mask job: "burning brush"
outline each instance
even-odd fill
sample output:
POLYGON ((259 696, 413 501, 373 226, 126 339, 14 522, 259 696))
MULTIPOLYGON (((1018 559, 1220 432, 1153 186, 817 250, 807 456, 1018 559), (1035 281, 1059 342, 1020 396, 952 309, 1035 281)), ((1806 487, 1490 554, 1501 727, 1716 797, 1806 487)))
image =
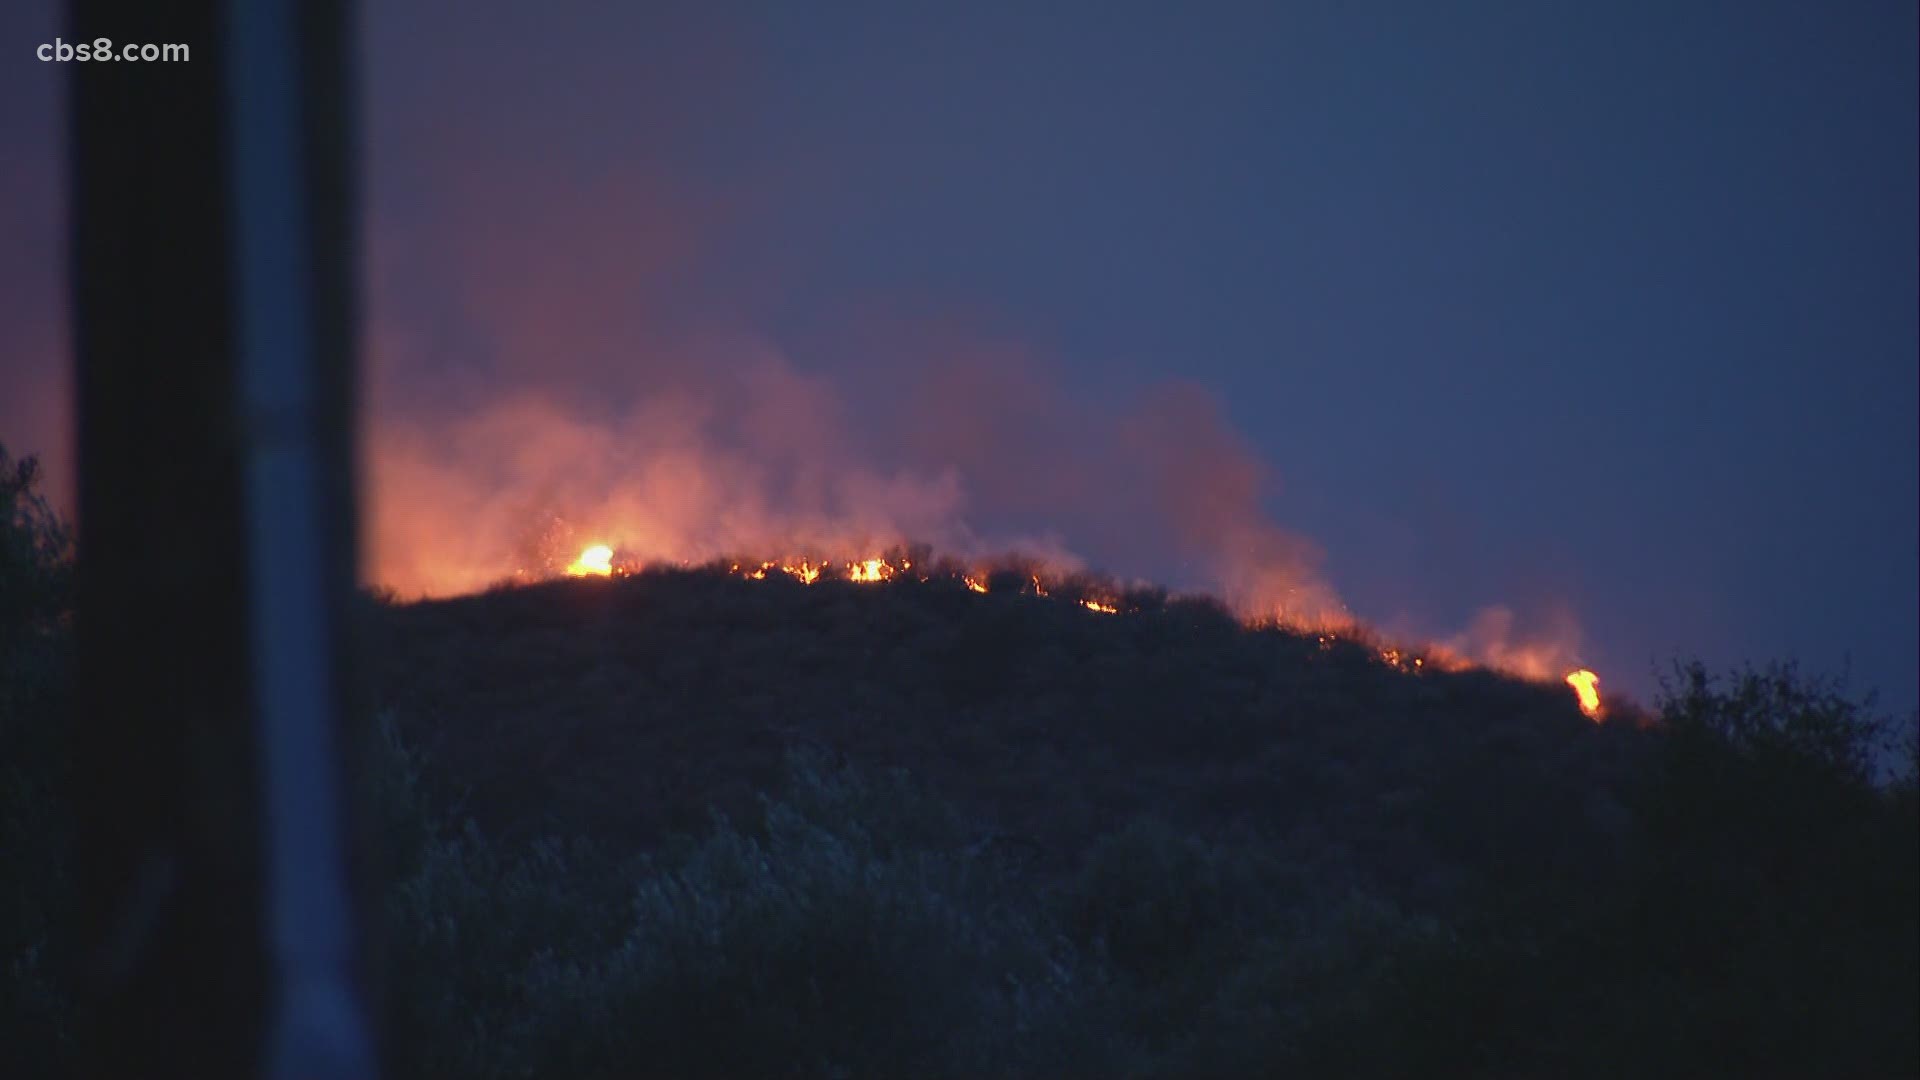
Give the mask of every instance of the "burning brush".
MULTIPOLYGON (((751 580, 766 580, 770 574, 781 573, 809 586, 826 576, 864 585, 907 579, 928 582, 939 576, 957 580, 973 593, 988 594, 994 575, 989 569, 952 564, 933 564, 923 556, 919 563, 897 554, 842 561, 806 558, 727 563, 727 572, 751 580)), ((585 547, 563 572, 570 577, 610 577, 627 571, 616 563, 613 547, 599 542, 585 547)), ((1582 712, 1597 723, 1605 719, 1597 673, 1581 667, 1566 674, 1563 681, 1572 690, 1582 712)), ((1409 674, 1429 670, 1427 658, 1393 647, 1377 646, 1378 657, 1389 666, 1409 674)), ((1122 604, 1110 595, 1080 595, 1073 601, 1090 612, 1106 615, 1122 614, 1122 604)), ((1047 582, 1037 570, 1024 571, 1028 583, 1017 591, 1044 598, 1050 596, 1047 582)), ((1433 652, 1434 670, 1456 670, 1476 666, 1443 650, 1433 652)), ((1317 641, 1323 650, 1333 647, 1341 638, 1329 630, 1320 634, 1317 641)), ((1268 620, 1254 625, 1273 625, 1268 620)))

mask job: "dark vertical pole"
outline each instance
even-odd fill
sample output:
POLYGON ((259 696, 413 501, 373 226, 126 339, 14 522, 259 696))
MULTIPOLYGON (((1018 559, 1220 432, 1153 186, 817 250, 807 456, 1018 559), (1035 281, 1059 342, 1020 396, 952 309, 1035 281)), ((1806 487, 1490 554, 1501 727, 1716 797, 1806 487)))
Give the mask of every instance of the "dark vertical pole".
POLYGON ((221 119, 223 37, 218 3, 202 0, 157 5, 131 0, 73 0, 67 37, 180 43, 192 49, 188 62, 71 64, 71 268, 79 418, 79 783, 79 921, 95 1008, 82 1039, 93 1076, 184 1075, 234 1079, 254 1074, 266 981, 259 896, 260 852, 246 641, 243 526, 225 193, 228 155, 221 119))
POLYGON ((79 412, 80 673, 78 921, 92 1006, 82 1038, 89 1075, 230 1077, 368 1073, 352 954, 352 905, 339 880, 348 862, 341 717, 351 715, 344 612, 353 578, 351 177, 345 4, 337 0, 275 0, 264 38, 251 0, 71 0, 67 40, 186 44, 190 57, 170 62, 97 61, 71 64, 71 269, 79 412), (288 296, 306 313, 299 349, 268 333, 288 296), (297 535, 299 566, 279 567, 263 544, 297 535), (282 79, 269 111, 238 115, 258 87, 282 79), (259 201, 291 168, 299 181, 273 201, 259 201), (259 582, 284 571, 297 587, 262 590, 259 582), (294 901, 338 894, 315 909, 294 901), (303 477, 289 497, 281 478, 303 477), (246 32, 253 52, 235 53, 246 32))

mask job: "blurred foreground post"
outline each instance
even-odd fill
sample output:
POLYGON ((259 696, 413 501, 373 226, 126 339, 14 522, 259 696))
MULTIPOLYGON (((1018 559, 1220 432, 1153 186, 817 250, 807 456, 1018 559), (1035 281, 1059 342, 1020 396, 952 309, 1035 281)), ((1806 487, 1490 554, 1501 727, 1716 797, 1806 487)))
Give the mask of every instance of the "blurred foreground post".
POLYGON ((104 1077, 370 1077, 374 1058, 362 999, 346 763, 353 701, 347 617, 354 577, 352 418, 354 203, 349 164, 348 19, 342 0, 72 0, 64 36, 70 41, 188 45, 187 60, 71 63, 71 271, 79 411, 80 711, 76 745, 80 798, 79 926, 95 1013, 84 1037, 89 1073, 104 1077))

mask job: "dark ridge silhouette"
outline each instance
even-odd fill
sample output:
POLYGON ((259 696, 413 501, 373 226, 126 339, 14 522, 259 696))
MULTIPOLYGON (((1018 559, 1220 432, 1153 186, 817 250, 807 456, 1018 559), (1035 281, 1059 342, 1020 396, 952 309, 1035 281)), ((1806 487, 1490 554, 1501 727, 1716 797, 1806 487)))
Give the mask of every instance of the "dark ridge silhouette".
POLYGON ((1149 810, 1186 827, 1348 845, 1369 883, 1393 876, 1421 895, 1443 893, 1449 856, 1484 861, 1519 842, 1571 865, 1609 858, 1609 827, 1644 739, 1629 722, 1592 723, 1565 687, 1529 684, 1481 671, 1407 673, 1384 661, 1368 641, 1243 626, 1214 601, 1121 589, 1088 574, 1051 582, 1040 597, 1021 567, 994 570, 984 596, 966 588, 958 570, 871 584, 832 570, 810 587, 779 573, 744 581, 726 562, 707 568, 548 583, 374 610, 378 695, 435 763, 435 775, 492 834, 523 837, 562 827, 637 845, 702 824, 710 805, 743 814, 775 782, 787 751, 808 746, 869 768, 903 767, 993 832, 1024 836, 1062 866, 1115 825, 1149 810), (1485 810, 1473 853, 1440 834, 1460 825, 1434 808, 1470 794, 1485 810), (1085 609, 1090 596, 1113 598, 1116 616, 1085 609))

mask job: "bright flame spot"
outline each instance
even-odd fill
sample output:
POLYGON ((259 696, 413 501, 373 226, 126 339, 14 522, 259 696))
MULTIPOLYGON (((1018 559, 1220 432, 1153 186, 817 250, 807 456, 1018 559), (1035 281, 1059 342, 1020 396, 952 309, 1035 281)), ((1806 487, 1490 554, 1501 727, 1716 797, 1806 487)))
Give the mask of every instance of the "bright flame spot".
MULTIPOLYGON (((1379 658, 1389 666, 1406 673, 1417 673, 1424 669, 1425 661, 1423 657, 1411 654, 1400 648, 1384 648, 1379 651, 1379 658)), ((1328 647, 1331 639, 1323 639, 1323 648, 1328 647)))
POLYGON ((1032 575, 1031 580, 1035 595, 1043 597, 1048 595, 1047 591, 1038 575, 1032 575))
POLYGON ((983 594, 988 591, 986 584, 982 581, 970 576, 962 577, 965 585, 969 590, 983 594))
POLYGON ((801 563, 783 565, 779 569, 805 584, 810 585, 820 578, 822 568, 803 561, 801 563))
POLYGON ((573 563, 568 566, 565 571, 569 576, 611 576, 613 552, 608 545, 593 545, 586 548, 573 563))
POLYGON ((857 582, 868 583, 886 581, 894 575, 894 569, 882 559, 874 558, 862 562, 849 564, 850 580, 857 582))
POLYGON ((1116 614, 1119 610, 1117 606, 1091 599, 1081 600, 1081 605, 1091 611, 1107 614, 1116 614))
POLYGON ((1596 721, 1602 719, 1602 707, 1599 692, 1599 678, 1596 673, 1586 669, 1580 669, 1569 673, 1564 680, 1575 692, 1582 712, 1596 721))

